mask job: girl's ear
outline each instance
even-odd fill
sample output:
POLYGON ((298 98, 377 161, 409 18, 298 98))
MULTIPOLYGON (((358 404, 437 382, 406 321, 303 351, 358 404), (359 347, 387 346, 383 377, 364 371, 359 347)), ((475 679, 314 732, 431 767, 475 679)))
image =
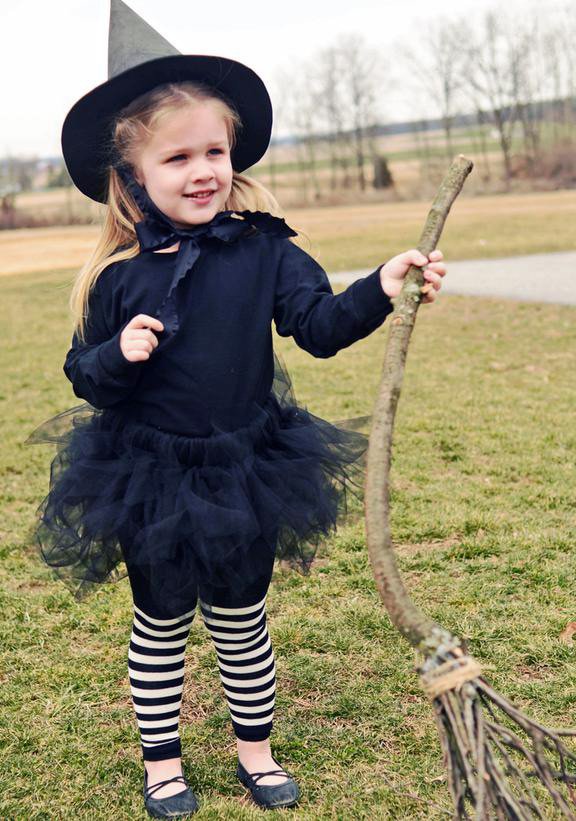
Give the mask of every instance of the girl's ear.
POLYGON ((134 178, 139 185, 143 186, 143 179, 139 168, 134 164, 132 167, 132 174, 134 178))

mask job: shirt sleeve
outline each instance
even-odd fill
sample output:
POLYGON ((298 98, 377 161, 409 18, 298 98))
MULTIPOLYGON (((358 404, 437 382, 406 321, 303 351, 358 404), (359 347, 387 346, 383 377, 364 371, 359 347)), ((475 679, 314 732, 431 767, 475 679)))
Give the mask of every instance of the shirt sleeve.
POLYGON ((97 408, 104 408, 115 404, 127 398, 134 390, 140 378, 145 360, 131 363, 123 354, 120 347, 120 336, 128 321, 114 330, 115 321, 112 296, 108 288, 103 288, 101 282, 104 276, 104 271, 99 277, 89 296, 84 342, 80 341, 76 331, 73 335, 71 346, 66 356, 63 368, 64 372, 72 384, 75 395, 84 399, 97 408))
POLYGON ((327 358, 377 329, 394 309, 391 300, 383 290, 380 279, 380 266, 371 274, 354 282, 340 294, 334 294, 326 272, 312 257, 289 240, 279 265, 275 292, 274 321, 279 336, 292 336, 298 345, 316 357, 327 358))

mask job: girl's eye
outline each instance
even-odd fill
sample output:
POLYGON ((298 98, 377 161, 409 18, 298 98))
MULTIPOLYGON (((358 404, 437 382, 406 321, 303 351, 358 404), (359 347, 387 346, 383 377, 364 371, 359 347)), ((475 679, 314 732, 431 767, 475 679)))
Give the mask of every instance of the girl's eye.
MULTIPOLYGON (((178 155, 176 155, 168 159, 168 163, 169 162, 177 161, 181 159, 186 159, 186 155, 182 154, 178 155)), ((218 148, 211 148, 208 153, 212 154, 214 153, 218 154, 222 154, 224 153, 222 149, 218 148)))

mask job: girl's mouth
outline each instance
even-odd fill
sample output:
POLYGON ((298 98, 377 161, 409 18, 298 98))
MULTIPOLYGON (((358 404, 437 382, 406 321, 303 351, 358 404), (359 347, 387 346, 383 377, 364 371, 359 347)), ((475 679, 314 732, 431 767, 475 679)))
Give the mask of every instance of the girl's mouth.
POLYGON ((215 192, 214 190, 206 190, 204 191, 196 192, 192 194, 185 194, 184 197, 195 202, 199 204, 205 204, 211 200, 215 192))

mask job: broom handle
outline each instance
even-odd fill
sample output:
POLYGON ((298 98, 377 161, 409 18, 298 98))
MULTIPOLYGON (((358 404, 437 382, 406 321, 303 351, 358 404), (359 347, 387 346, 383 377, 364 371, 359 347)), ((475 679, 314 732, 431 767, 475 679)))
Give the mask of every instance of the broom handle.
MULTIPOLYGON (((391 538, 389 515, 389 479, 394 421, 401 388, 409 342, 422 295, 421 288, 425 282, 421 268, 412 265, 406 275, 401 292, 396 301, 384 358, 382 375, 375 405, 368 449, 365 496, 365 516, 368 551, 378 591, 395 625, 414 647, 422 648, 447 634, 440 626, 425 615, 412 601, 399 574, 391 538)), ((473 163, 461 154, 452 163, 431 206, 417 247, 427 258, 436 247, 451 207, 473 167, 473 163)))

